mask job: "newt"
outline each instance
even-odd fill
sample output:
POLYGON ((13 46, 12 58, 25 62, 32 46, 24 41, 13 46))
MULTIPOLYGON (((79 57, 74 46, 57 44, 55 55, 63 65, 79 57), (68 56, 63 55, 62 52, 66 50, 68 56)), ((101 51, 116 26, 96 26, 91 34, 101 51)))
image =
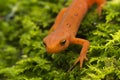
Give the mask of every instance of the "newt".
POLYGON ((92 5, 96 3, 98 7, 97 8, 98 15, 100 15, 102 10, 102 8, 106 2, 106 0, 73 0, 69 7, 65 8, 62 9, 58 14, 54 23, 49 32, 48 36, 46 36, 43 40, 43 42, 45 46, 47 52, 52 53, 56 53, 66 49, 70 44, 77 44, 82 45, 82 49, 81 49, 79 57, 77 59, 73 65, 76 65, 79 61, 80 63, 80 67, 81 69, 84 61, 84 60, 88 60, 88 58, 86 56, 87 52, 89 48, 90 42, 87 40, 79 38, 76 38, 76 35, 78 30, 80 26, 80 24, 84 17, 90 7, 92 7, 92 5))

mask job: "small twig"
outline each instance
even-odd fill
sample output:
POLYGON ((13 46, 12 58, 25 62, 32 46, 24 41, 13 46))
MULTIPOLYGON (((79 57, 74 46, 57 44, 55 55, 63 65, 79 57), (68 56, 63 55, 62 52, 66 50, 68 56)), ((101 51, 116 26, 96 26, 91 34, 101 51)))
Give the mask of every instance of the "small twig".
POLYGON ((14 6, 12 7, 11 11, 5 18, 8 22, 15 14, 18 9, 19 2, 14 6))
POLYGON ((68 70, 67 72, 73 71, 72 70, 75 66, 76 65, 72 65, 68 70))

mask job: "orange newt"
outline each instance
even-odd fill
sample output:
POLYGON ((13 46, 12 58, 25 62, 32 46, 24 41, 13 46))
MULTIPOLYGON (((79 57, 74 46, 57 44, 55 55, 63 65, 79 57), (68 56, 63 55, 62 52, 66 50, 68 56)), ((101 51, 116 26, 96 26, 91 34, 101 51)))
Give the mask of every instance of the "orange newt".
POLYGON ((79 28, 81 22, 88 10, 94 3, 97 3, 98 6, 97 11, 99 16, 101 13, 102 8, 103 6, 106 2, 106 0, 73 0, 73 1, 69 7, 67 8, 65 8, 61 10, 56 18, 54 25, 52 26, 49 32, 49 35, 48 36, 44 38, 43 42, 46 48, 47 52, 52 53, 56 53, 65 49, 70 45, 68 44, 78 44, 83 46, 81 52, 80 51, 80 56, 78 58, 75 62, 74 65, 76 65, 79 61, 80 63, 80 67, 81 69, 84 61, 85 60, 87 60, 86 54, 88 50, 90 44, 89 41, 84 39, 78 38, 75 37, 79 28))

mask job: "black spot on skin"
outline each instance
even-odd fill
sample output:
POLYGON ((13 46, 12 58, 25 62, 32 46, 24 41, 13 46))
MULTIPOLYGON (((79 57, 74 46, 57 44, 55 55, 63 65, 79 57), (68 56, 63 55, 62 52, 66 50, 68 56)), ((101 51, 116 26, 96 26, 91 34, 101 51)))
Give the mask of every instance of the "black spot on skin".
POLYGON ((71 27, 71 25, 69 24, 65 24, 69 27, 71 27))
POLYGON ((78 16, 78 13, 75 13, 74 16, 78 16))

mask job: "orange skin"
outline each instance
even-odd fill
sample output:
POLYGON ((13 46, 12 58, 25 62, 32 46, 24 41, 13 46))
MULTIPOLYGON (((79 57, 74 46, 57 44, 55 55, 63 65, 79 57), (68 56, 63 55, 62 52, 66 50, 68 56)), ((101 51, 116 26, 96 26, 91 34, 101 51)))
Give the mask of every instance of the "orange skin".
POLYGON ((98 6, 97 11, 99 16, 101 13, 102 8, 106 1, 107 0, 73 0, 72 4, 67 8, 65 8, 61 10, 56 18, 55 22, 51 29, 50 28, 49 35, 46 37, 45 37, 43 41, 46 47, 47 52, 52 53, 56 53, 61 51, 65 49, 71 44, 78 44, 83 46, 81 52, 80 51, 80 56, 78 58, 75 62, 74 65, 76 65, 79 61, 80 63, 80 67, 81 69, 84 61, 85 60, 87 60, 86 54, 88 50, 90 44, 89 41, 84 39, 78 38, 75 37, 79 28, 81 22, 88 10, 94 3, 97 3, 98 6))

